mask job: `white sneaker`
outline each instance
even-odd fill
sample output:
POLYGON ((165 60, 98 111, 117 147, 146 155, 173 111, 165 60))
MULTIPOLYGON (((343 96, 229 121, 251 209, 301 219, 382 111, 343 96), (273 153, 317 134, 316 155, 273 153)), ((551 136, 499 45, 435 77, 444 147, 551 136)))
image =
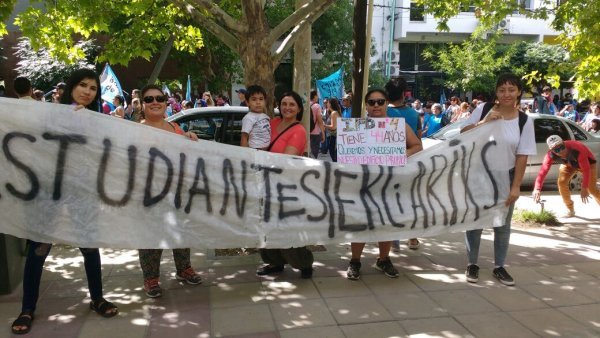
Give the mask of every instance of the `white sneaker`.
POLYGON ((575 216, 575 211, 573 210, 569 210, 563 215, 561 216, 564 218, 570 218, 575 216))

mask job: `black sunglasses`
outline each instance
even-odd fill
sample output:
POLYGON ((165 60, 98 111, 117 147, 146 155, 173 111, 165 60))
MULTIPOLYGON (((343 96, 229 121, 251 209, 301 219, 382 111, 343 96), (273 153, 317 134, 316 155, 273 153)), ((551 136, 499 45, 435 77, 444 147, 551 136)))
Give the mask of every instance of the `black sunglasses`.
POLYGON ((555 153, 558 153, 564 150, 565 149, 565 145, 563 144, 561 144, 557 146, 552 149, 551 151, 555 153))
POLYGON ((162 103, 166 101, 167 99, 167 97, 163 95, 158 95, 156 96, 145 96, 143 99, 144 102, 149 104, 155 101, 156 99, 156 102, 162 103))
POLYGON ((385 99, 381 99, 373 100, 375 99, 370 99, 366 101, 369 106, 375 106, 375 104, 380 105, 378 106, 383 106, 385 104, 386 100, 385 99))

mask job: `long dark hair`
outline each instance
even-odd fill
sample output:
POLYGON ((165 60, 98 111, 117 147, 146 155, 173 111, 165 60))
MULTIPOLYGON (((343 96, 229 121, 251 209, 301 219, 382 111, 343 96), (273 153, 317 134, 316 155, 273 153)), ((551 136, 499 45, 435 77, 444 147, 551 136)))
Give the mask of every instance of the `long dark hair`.
POLYGON ((66 82, 66 86, 62 95, 60 103, 65 104, 70 104, 74 103, 72 95, 73 90, 82 80, 87 79, 94 79, 97 83, 97 88, 96 95, 94 99, 86 108, 90 110, 99 112, 100 110, 101 91, 100 84, 100 80, 98 74, 94 71, 90 69, 83 68, 74 71, 70 76, 66 82))
POLYGON ((281 109, 281 103, 283 98, 288 96, 292 97, 297 104, 299 108, 299 112, 296 117, 297 121, 301 121, 302 119, 304 109, 303 106, 303 101, 300 95, 294 91, 289 91, 284 93, 279 97, 278 104, 279 109, 281 109))
POLYGON ((341 114, 341 107, 338 99, 334 97, 333 97, 329 99, 330 107, 331 105, 332 110, 338 112, 338 114, 341 114))

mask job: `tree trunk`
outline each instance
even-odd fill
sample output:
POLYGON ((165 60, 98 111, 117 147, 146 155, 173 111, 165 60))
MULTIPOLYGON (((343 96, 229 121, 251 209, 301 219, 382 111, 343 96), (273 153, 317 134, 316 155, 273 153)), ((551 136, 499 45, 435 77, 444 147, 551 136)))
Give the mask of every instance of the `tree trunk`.
POLYGON ((159 58, 156 64, 148 81, 148 84, 154 84, 158 78, 159 75, 164 65, 172 47, 175 40, 175 37, 172 33, 169 39, 165 45, 164 45, 159 58))
POLYGON ((361 117, 363 108, 363 87, 365 67, 365 51, 366 29, 367 0, 354 0, 355 5, 353 21, 354 25, 353 58, 353 91, 352 114, 353 117, 361 117))
MULTIPOLYGON (((312 112, 310 106, 310 91, 311 69, 311 47, 312 43, 311 36, 311 29, 309 28, 303 32, 294 45, 294 60, 293 83, 293 89, 304 98, 304 109, 302 123, 307 132, 307 145, 305 152, 310 153, 310 115, 312 112)), ((309 0, 296 0, 296 10, 309 2, 309 0)))

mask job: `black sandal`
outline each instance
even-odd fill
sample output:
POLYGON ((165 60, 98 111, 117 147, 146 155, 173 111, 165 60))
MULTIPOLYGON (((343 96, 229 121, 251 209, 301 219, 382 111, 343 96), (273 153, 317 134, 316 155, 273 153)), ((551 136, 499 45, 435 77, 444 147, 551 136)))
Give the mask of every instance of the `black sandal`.
POLYGON ((34 317, 33 313, 29 311, 24 311, 19 314, 19 315, 17 319, 12 323, 12 333, 17 335, 26 334, 31 330, 32 324, 34 317), (19 330, 14 328, 18 326, 26 327, 27 328, 19 330))
POLYGON ((110 318, 118 314, 118 310, 117 306, 103 298, 101 298, 96 301, 91 301, 90 304, 90 309, 94 311, 103 317, 108 318, 110 318), (107 312, 110 310, 117 310, 115 311, 107 312))

